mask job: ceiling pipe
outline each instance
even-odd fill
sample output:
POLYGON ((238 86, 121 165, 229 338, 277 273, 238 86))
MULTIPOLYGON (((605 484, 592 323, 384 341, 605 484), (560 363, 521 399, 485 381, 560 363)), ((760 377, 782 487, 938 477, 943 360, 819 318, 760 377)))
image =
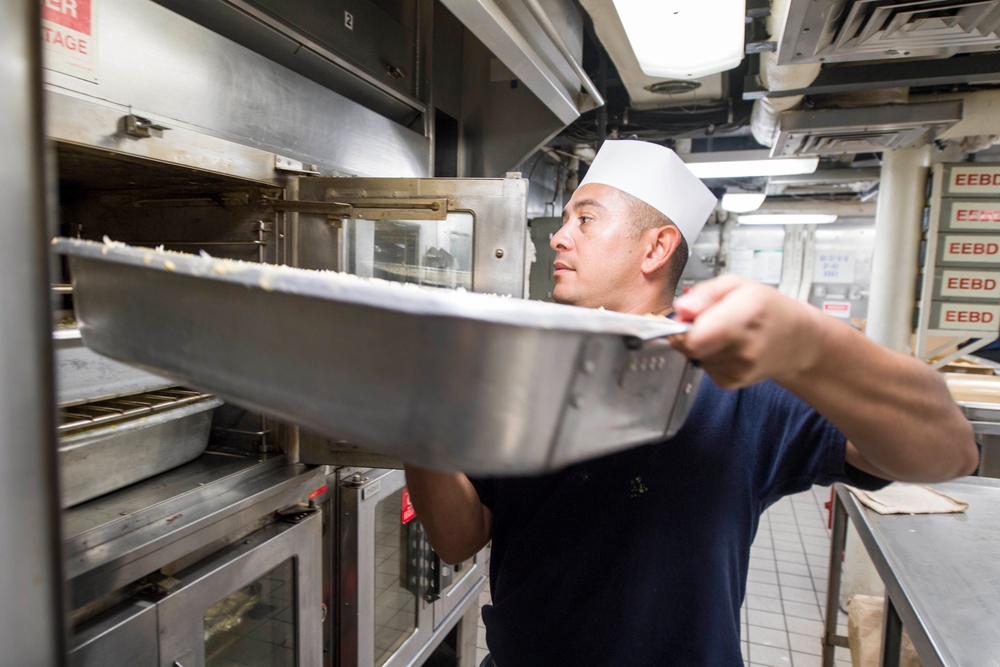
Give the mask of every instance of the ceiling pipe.
MULTIPOLYGON (((761 86, 768 91, 789 90, 808 87, 820 73, 821 64, 789 65, 777 65, 777 52, 764 52, 759 55, 760 61, 759 77, 761 86)), ((780 114, 799 105, 804 96, 778 97, 772 98, 766 96, 755 101, 752 109, 750 125, 752 135, 757 142, 769 147, 774 145, 778 132, 780 114)), ((767 31, 773 37, 779 40, 783 33, 790 6, 791 0, 772 0, 771 15, 767 18, 767 31)))

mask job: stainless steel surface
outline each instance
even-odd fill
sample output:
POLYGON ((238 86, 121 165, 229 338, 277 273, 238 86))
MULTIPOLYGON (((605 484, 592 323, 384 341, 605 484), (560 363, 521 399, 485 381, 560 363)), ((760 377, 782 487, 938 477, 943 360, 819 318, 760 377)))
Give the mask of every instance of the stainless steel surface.
POLYGON ((403 125, 408 124, 427 109, 414 96, 415 81, 421 76, 403 54, 413 54, 413 45, 397 24, 394 31, 379 32, 386 22, 375 4, 318 2, 308 3, 256 2, 240 0, 156 0, 161 4, 226 37, 403 125), (385 68, 393 61, 406 72, 406 76, 394 79, 385 68), (346 29, 344 12, 351 13, 353 30, 346 29), (390 51, 389 58, 375 52, 382 49, 390 51), (302 6, 313 16, 302 14, 302 6), (271 5, 270 10, 262 9, 262 5, 271 5))
POLYGON ((225 173, 245 173, 256 179, 274 179, 275 154, 316 165, 327 172, 373 176, 427 176, 430 146, 428 139, 149 0, 120 0, 102 3, 93 28, 100 47, 96 84, 47 70, 48 104, 47 133, 56 139, 143 156, 155 157, 225 173), (137 140, 119 129, 120 118, 134 113, 171 128, 161 136, 137 140), (211 142, 214 137, 259 151, 220 150, 211 142))
POLYGON ((837 492, 886 586, 886 590, 925 667, 970 665, 989 667, 1000 665, 1000 636, 995 632, 1000 616, 1000 579, 997 575, 996 554, 1000 548, 1000 480, 981 478, 964 478, 930 487, 970 504, 965 513, 938 515, 880 515, 862 506, 845 487, 838 485, 837 492))
POLYGON ((95 498, 189 462, 204 452, 209 440, 213 410, 224 402, 218 399, 207 397, 199 401, 170 409, 119 421, 62 437, 59 446, 62 505, 68 507, 95 498))
POLYGON ((593 82, 584 70, 577 57, 566 44, 561 35, 559 29, 552 21, 538 0, 523 0, 524 4, 535 19, 543 31, 566 61, 590 97, 589 101, 577 99, 578 110, 582 112, 605 105, 605 100, 593 82))
MULTIPOLYGON (((435 206, 439 209, 426 211, 428 215, 449 213, 472 216, 472 291, 522 297, 528 289, 524 281, 527 191, 528 181, 520 178, 485 179, 315 178, 299 180, 299 200, 292 205, 307 205, 311 202, 338 202, 351 204, 360 219, 353 222, 384 218, 367 214, 373 201, 379 208, 392 199, 435 206)), ((324 269, 335 268, 329 261, 337 246, 347 246, 341 253, 347 254, 351 249, 351 238, 340 241, 323 217, 299 213, 300 238, 298 244, 299 267, 324 269)), ((357 239, 357 229, 349 224, 342 235, 357 239)), ((350 264, 351 257, 346 257, 341 270, 357 273, 350 264)), ((411 213, 401 211, 395 220, 412 220, 411 213)), ((353 259, 366 259, 360 250, 355 250, 353 259)), ((373 211, 380 217, 384 211, 373 211)), ((368 254, 373 256, 374 250, 370 248, 368 254)))
POLYGON ((58 329, 53 333, 56 373, 57 400, 60 406, 64 406, 128 395, 171 386, 173 381, 119 362, 94 352, 85 346, 77 329, 62 330, 58 329))
POLYGON ((70 585, 72 607, 77 608, 109 591, 115 590, 172 562, 265 518, 276 511, 302 501, 312 491, 323 485, 323 470, 319 468, 288 464, 284 455, 263 455, 246 457, 208 452, 196 460, 156 477, 148 483, 127 488, 66 510, 64 516, 66 570, 70 585))
MULTIPOLYGON (((278 522, 261 529, 235 545, 176 575, 180 584, 158 603, 160 638, 160 665, 169 665, 176 660, 188 667, 187 659, 195 667, 205 666, 204 644, 206 630, 204 617, 205 611, 227 596, 263 577, 277 566, 294 558, 294 590, 289 592, 289 608, 275 611, 282 612, 281 620, 294 624, 295 662, 296 667, 314 667, 322 664, 322 635, 321 558, 322 520, 317 513, 294 525, 278 522)), ((266 649, 268 637, 262 636, 255 642, 251 632, 249 651, 258 651, 253 664, 261 664, 259 651, 266 649)), ((227 664, 224 659, 213 664, 227 664)))
MULTIPOLYGON (((527 5, 509 0, 442 0, 442 4, 449 10, 538 97, 565 126, 575 120, 581 114, 576 99, 580 80, 565 57, 531 14, 527 5)), ((548 2, 547 13, 574 52, 579 53, 582 47, 582 23, 579 15, 567 10, 563 2, 548 2)))
POLYGON ((57 242, 57 251, 70 254, 78 318, 85 342, 96 350, 156 370, 242 406, 300 426, 314 433, 426 465, 486 473, 510 473, 548 469, 674 434, 695 398, 699 373, 661 338, 687 328, 667 320, 445 290, 432 290, 358 278, 64 239, 57 242))
POLYGON ((41 118, 45 117, 40 97, 40 4, 35 0, 14 0, 0 4, 0 126, 0 141, 6 156, 0 163, 0 174, 7 196, 4 219, 4 241, 0 246, 0 421, 0 503, 6 510, 0 514, 0 598, 6 602, 0 611, 0 660, 18 665, 63 665, 65 648, 59 552, 58 493, 54 407, 55 397, 52 356, 47 237, 52 233, 46 215, 41 118))
POLYGON ((134 600, 123 604, 101 615, 75 631, 67 663, 72 667, 107 667, 111 665, 155 665, 158 660, 157 612, 154 602, 134 600))

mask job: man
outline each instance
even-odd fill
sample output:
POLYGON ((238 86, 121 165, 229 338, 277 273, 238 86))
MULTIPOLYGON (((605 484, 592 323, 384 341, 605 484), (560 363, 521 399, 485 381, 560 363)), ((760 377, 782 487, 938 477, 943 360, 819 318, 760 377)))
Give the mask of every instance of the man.
POLYGON ((491 570, 492 604, 483 609, 490 652, 500 667, 543 665, 692 665, 712 667, 742 664, 738 637, 750 549, 761 513, 781 496, 840 480, 875 489, 887 480, 938 481, 973 472, 979 460, 970 425, 954 404, 941 378, 921 361, 880 347, 845 325, 770 288, 728 275, 702 283, 674 302, 672 297, 688 251, 714 205, 714 198, 669 149, 636 141, 606 142, 565 209, 563 226, 553 238, 557 301, 641 314, 673 312, 693 326, 671 343, 708 372, 684 427, 673 439, 624 451, 534 478, 468 479, 465 475, 407 468, 409 490, 432 544, 445 561, 460 563, 493 539, 491 570))

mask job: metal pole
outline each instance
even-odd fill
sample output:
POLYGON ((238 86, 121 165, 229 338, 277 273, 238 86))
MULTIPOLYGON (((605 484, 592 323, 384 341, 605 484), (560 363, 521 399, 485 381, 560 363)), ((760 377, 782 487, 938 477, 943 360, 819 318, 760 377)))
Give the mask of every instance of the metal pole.
POLYGON ((848 514, 838 493, 833 493, 832 498, 831 513, 833 518, 829 563, 828 583, 822 653, 822 661, 823 667, 834 667, 836 646, 843 645, 836 640, 837 636, 840 588, 848 521, 848 514))
POLYGON ((45 666, 64 664, 65 643, 62 611, 59 522, 48 262, 48 234, 45 212, 40 63, 40 6, 39 0, 7 0, 0 4, 0 135, 6 158, 0 162, 0 182, 5 183, 4 239, 0 247, 0 508, 0 627, 0 665, 45 666))
POLYGON ((913 313, 916 301, 916 283, 927 174, 930 162, 931 148, 926 146, 921 148, 885 151, 883 159, 876 216, 876 237, 873 258, 869 309, 866 331, 868 337, 885 346, 900 351, 909 352, 911 344, 913 313))

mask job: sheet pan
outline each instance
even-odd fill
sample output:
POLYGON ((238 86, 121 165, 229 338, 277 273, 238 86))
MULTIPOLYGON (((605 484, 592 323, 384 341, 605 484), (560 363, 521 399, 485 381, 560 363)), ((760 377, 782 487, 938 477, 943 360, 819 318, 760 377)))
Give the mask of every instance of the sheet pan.
POLYGON ((667 320, 449 290, 436 290, 327 272, 310 271, 70 239, 57 239, 54 250, 69 255, 79 327, 86 345, 99 353, 138 366, 337 441, 426 466, 485 474, 539 472, 673 435, 682 424, 696 393, 700 372, 664 340, 687 326, 667 320))

